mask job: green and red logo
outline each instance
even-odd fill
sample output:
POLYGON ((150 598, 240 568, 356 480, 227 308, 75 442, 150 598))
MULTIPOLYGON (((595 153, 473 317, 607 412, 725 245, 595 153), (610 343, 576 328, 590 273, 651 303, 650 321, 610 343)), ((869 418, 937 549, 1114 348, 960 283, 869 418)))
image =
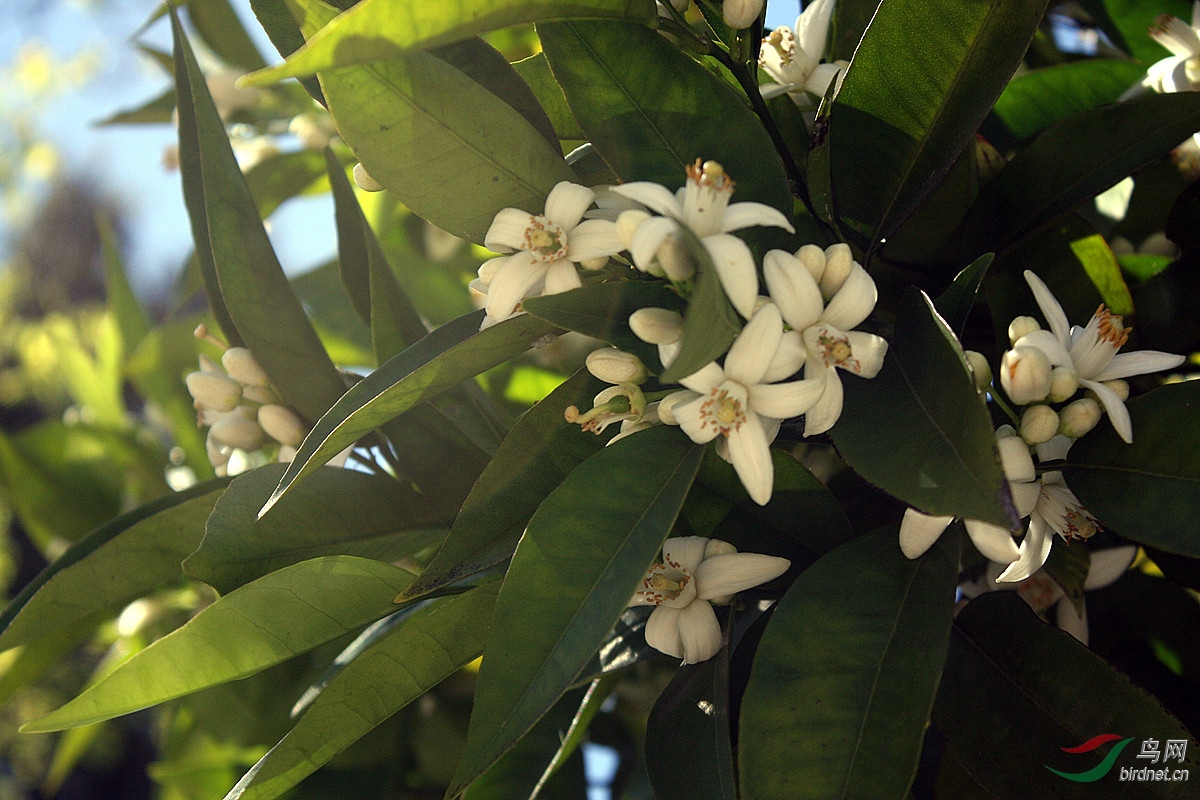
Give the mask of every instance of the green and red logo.
POLYGON ((1075 773, 1064 772, 1045 765, 1050 771, 1066 779, 1077 782, 1090 782, 1097 781, 1109 772, 1120 754, 1133 738, 1124 738, 1116 734, 1108 733, 1096 736, 1077 746, 1060 748, 1065 752, 1076 754, 1088 753, 1109 742, 1121 740, 1117 745, 1113 747, 1101 762, 1092 768, 1083 772, 1075 773))

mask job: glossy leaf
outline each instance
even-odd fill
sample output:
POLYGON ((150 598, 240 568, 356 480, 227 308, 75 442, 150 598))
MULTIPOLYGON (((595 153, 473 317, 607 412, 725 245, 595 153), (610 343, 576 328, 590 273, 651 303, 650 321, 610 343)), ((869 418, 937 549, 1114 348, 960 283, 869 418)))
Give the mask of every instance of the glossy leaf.
POLYGON ((975 302, 984 277, 994 258, 993 254, 988 253, 981 256, 962 270, 947 289, 935 300, 935 310, 945 321, 948 327, 957 335, 961 335, 966 324, 967 318, 975 302))
POLYGON ((831 111, 828 137, 834 193, 839 214, 874 244, 890 236, 939 181, 972 137, 1020 62, 1046 8, 1046 0, 1023 0, 1002 3, 980 0, 952 4, 906 0, 882 0, 859 43, 831 111))
POLYGON ((205 82, 176 17, 172 14, 176 59, 176 89, 179 100, 180 156, 185 198, 206 290, 213 312, 231 344, 248 346, 284 400, 310 422, 320 417, 344 391, 344 383, 326 353, 290 286, 274 253, 205 82))
POLYGON ((278 504, 271 515, 256 521, 257 513, 280 480, 285 465, 270 464, 237 477, 216 503, 198 548, 184 562, 184 573, 211 585, 223 594, 283 567, 320 556, 350 555, 393 563, 437 542, 444 534, 440 520, 422 496, 394 478, 338 468, 319 469, 278 504))
POLYGON ((390 564, 347 556, 317 558, 287 567, 234 590, 200 612, 185 625, 154 643, 59 709, 23 727, 26 732, 43 732, 81 726, 115 717, 256 673, 358 628, 393 611, 392 597, 409 583, 412 574, 390 564))
POLYGON ((1200 506, 1200 427, 1194 424, 1200 409, 1200 382, 1189 381, 1168 385, 1131 399, 1127 405, 1133 424, 1133 444, 1125 445, 1105 419, 1072 447, 1062 475, 1080 500, 1104 525, 1124 537, 1172 553, 1200 558, 1200 533, 1196 513, 1200 506))
POLYGON ((423 606, 349 662, 313 701, 292 730, 248 771, 227 795, 225 800, 270 800, 285 792, 392 715, 409 704, 480 654, 500 582, 496 581, 457 596, 442 599, 423 606))
POLYGON ((207 517, 228 481, 221 479, 162 497, 116 518, 82 538, 45 569, 16 596, 0 614, 0 649, 6 649, 32 640, 102 609, 136 598, 180 576, 180 562, 199 545, 207 517))
POLYGON ((842 377, 845 393, 844 409, 831 434, 840 453, 862 477, 901 500, 929 514, 961 516, 1013 528, 1017 522, 1005 478, 995 450, 993 428, 983 397, 977 392, 958 343, 924 294, 911 290, 901 298, 894 337, 881 372, 871 380, 842 377))
POLYGON ((349 390, 314 427, 305 440, 261 513, 265 514, 292 485, 364 435, 393 419, 422 401, 432 398, 472 377, 525 351, 538 339, 551 332, 550 326, 528 315, 519 316, 481 331, 477 329, 484 313, 477 312, 443 326, 388 361, 349 390))
POLYGON ((727 353, 741 329, 740 319, 722 288, 713 260, 698 238, 681 225, 676 232, 697 264, 693 290, 684 317, 680 348, 669 368, 663 371, 661 378, 664 382, 675 382, 696 372, 727 353))
POLYGON ((435 47, 500 28, 552 19, 602 17, 621 17, 649 21, 654 15, 653 4, 647 0, 481 0, 470 4, 410 3, 401 5, 385 0, 364 0, 310 37, 308 43, 283 64, 256 73, 248 79, 251 85, 263 85, 287 78, 316 73, 332 68, 399 56, 409 49, 435 47))
MULTIPOLYGON (((1063 748, 1076 748, 1099 734, 1112 733, 1122 738, 1191 739, 1189 732, 1151 697, 1069 635, 1042 622, 1014 592, 993 592, 972 600, 956 617, 942 682, 934 709, 934 721, 946 737, 951 751, 980 785, 1002 800, 1020 800, 1031 797, 1084 798, 1111 796, 1139 798, 1186 798, 1195 794, 1187 782, 1120 782, 1118 765, 1093 782, 1074 782, 1050 772, 1050 768, 1075 775, 1097 767, 1116 745, 1106 745, 1086 754, 1063 753, 1063 748)), ((1129 747, 1116 763, 1133 769, 1145 766, 1129 747)), ((1189 746, 1183 767, 1194 773, 1200 762, 1189 746)))
POLYGON ((485 649, 467 743, 448 795, 455 796, 518 741, 572 684, 617 621, 672 526, 696 472, 703 449, 669 426, 659 426, 619 441, 583 462, 538 508, 516 550, 497 601, 495 621, 485 649))
POLYGON ((791 800, 802 786, 805 798, 906 798, 916 769, 921 739, 938 686, 953 611, 958 564, 958 539, 946 533, 921 559, 909 560, 900 551, 894 525, 843 544, 801 574, 777 605, 760 642, 742 704, 738 751, 742 796, 747 800, 791 800))
POLYGON ((737 184, 733 201, 758 201, 775 207, 791 218, 792 202, 785 173, 768 135, 741 95, 726 82, 712 74, 654 30, 624 21, 572 21, 538 24, 538 32, 549 64, 579 125, 607 163, 623 181, 644 180, 657 182, 672 190, 684 184, 685 168, 698 159, 719 161, 737 184))
POLYGON ((1123 316, 1132 314, 1134 310, 1132 298, 1122 275, 1120 265, 1105 239, 1098 234, 1071 241, 1071 249, 1100 293, 1105 304, 1112 313, 1123 316))
POLYGON ((580 464, 604 445, 605 440, 566 422, 563 415, 567 406, 590 407, 591 400, 603 385, 582 369, 527 412, 517 421, 465 500, 442 547, 402 597, 415 597, 502 562, 510 556, 529 519, 543 500, 580 464))

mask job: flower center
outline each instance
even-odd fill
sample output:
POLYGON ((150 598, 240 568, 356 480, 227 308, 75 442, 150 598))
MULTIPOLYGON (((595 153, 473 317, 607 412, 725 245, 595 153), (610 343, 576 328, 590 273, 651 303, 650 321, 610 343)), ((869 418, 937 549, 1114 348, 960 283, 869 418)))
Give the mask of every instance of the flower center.
MULTIPOLYGON (((789 28, 782 27, 774 29, 768 37, 764 40, 763 44, 774 49, 784 65, 790 64, 794 56, 795 47, 794 36, 789 28)), ((764 59, 760 52, 760 64, 764 59)))
POLYGON ((542 215, 531 215, 529 225, 525 231, 523 249, 533 253, 536 261, 545 263, 554 261, 565 257, 567 253, 567 235, 560 226, 542 215))
POLYGON ((746 419, 745 389, 733 381, 726 381, 711 391, 708 397, 701 405, 699 414, 702 427, 714 425, 720 435, 727 437, 738 430, 746 419))
POLYGON ((683 201, 684 221, 698 237, 702 238, 720 233, 722 220, 736 183, 727 175, 722 165, 714 161, 702 162, 698 159, 686 169, 687 175, 683 201))
POLYGON ((1080 507, 1068 507, 1064 515, 1065 529, 1061 533, 1067 541, 1081 541, 1089 539, 1097 533, 1099 529, 1098 522, 1085 510, 1080 507))
POLYGON ((1111 345, 1115 351, 1125 344, 1132 329, 1123 325, 1123 317, 1112 314, 1102 303, 1095 314, 1099 322, 1098 331, 1099 339, 1111 345))
POLYGON ((658 605, 675 600, 683 593, 691 579, 691 575, 678 563, 669 559, 665 559, 665 563, 654 563, 642 581, 642 589, 636 592, 641 598, 651 604, 658 605))
POLYGON ((826 330, 818 338, 818 343, 822 350, 824 362, 827 367, 841 367, 858 374, 861 370, 861 363, 853 357, 852 348, 847 337, 843 335, 836 335, 826 330))

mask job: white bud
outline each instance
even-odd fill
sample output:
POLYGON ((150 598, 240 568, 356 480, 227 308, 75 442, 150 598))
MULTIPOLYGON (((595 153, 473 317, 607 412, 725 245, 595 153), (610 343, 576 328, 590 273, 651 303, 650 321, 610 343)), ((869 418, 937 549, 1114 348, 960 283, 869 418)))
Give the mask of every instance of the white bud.
POLYGON ((820 289, 823 297, 827 299, 832 298, 840 289, 850 275, 855 264, 850 246, 844 243, 838 243, 825 249, 825 266, 819 282, 820 289))
POLYGON ((1010 344, 1014 344, 1025 335, 1034 331, 1040 330, 1040 324, 1036 319, 1030 316, 1019 316, 1012 321, 1008 328, 1008 333, 1010 344))
POLYGON ((586 367, 593 376, 602 381, 613 384, 628 383, 638 385, 644 382, 648 375, 646 368, 636 355, 612 347, 594 350, 586 357, 586 367))
POLYGON ((717 555, 721 555, 734 554, 738 552, 736 547, 730 543, 726 541, 718 539, 710 539, 706 544, 704 552, 703 559, 707 559, 717 555))
POLYGON ((368 173, 361 163, 356 163, 352 172, 354 183, 361 189, 365 191, 372 192, 382 191, 384 187, 368 173))
POLYGON ((223 412, 232 410, 241 402, 242 388, 238 382, 222 373, 199 371, 188 374, 185 379, 188 390, 198 407, 223 412))
POLYGON ((1059 413, 1060 421, 1059 432, 1068 438, 1076 439, 1085 435, 1095 427, 1102 415, 1102 408, 1097 401, 1089 397, 1084 397, 1069 404, 1059 413))
POLYGON ((263 445, 265 433, 256 421, 247 418, 240 414, 231 414, 223 417, 214 423, 210 430, 210 436, 219 443, 243 450, 255 450, 263 445))
POLYGON ((1001 385, 1011 401, 1017 405, 1025 405, 1044 400, 1049 392, 1051 380, 1051 365, 1044 353, 1036 348, 1027 346, 1006 351, 1002 357, 1000 373, 1001 385))
POLYGON ((275 403, 279 403, 280 399, 273 389, 269 386, 246 385, 242 387, 242 394, 243 400, 262 405, 275 403))
POLYGON ((809 244, 803 246, 795 252, 795 257, 802 263, 812 276, 814 280, 819 284, 824 273, 826 265, 826 251, 816 245, 809 244))
POLYGON ((206 438, 206 452, 209 459, 210 463, 214 468, 221 469, 228 463, 233 449, 231 446, 220 441, 215 438, 210 430, 206 438))
POLYGON ((581 268, 587 271, 597 271, 601 270, 608 264, 609 256, 599 256, 597 257, 583 260, 578 262, 581 268))
POLYGON ((1157 255, 1172 258, 1176 258, 1179 254, 1179 249, 1166 235, 1163 231, 1158 231, 1151 234, 1144 239, 1138 249, 1139 253, 1147 255, 1157 255))
POLYGON ((1135 253, 1136 249, 1130 240, 1123 236, 1115 236, 1109 242, 1109 246, 1114 255, 1130 255, 1135 253))
POLYGON ((748 28, 757 20, 762 10, 765 0, 723 0, 722 13, 725 23, 734 29, 741 30, 748 28))
POLYGON ((1128 382, 1121 379, 1115 379, 1102 382, 1102 385, 1108 388, 1114 392, 1123 403, 1129 399, 1130 389, 1128 382))
POLYGON ((979 391, 986 391, 990 384, 992 379, 992 372, 989 364, 985 356, 980 352, 967 349, 964 353, 966 360, 971 370, 975 388, 979 391))
POLYGON ((1039 404, 1026 408, 1021 417, 1020 424, 1020 430, 1021 438, 1030 445, 1041 444, 1048 441, 1058 433, 1059 423, 1059 415, 1047 405, 1039 404))
POLYGON ((633 312, 629 319, 629 327, 639 339, 650 344, 661 345, 673 344, 678 341, 682 333, 683 319, 679 313, 668 309, 653 307, 646 307, 633 312))
POLYGON ((672 281, 677 283, 691 280, 696 270, 696 265, 691 253, 683 242, 676 236, 672 235, 667 237, 659 247, 655 255, 664 275, 672 281))
POLYGON ((231 347, 222 355, 222 364, 229 375, 243 385, 262 386, 270 386, 270 380, 266 373, 258 363, 251 352, 246 347, 231 347))
POLYGON ((640 209, 627 209, 618 215, 615 222, 617 234, 625 246, 626 251, 632 246, 633 237, 641 223, 650 218, 650 213, 640 209))
POLYGON ((1079 379, 1076 370, 1072 367, 1066 365, 1054 367, 1051 373, 1051 380, 1048 398, 1051 402, 1062 402, 1072 397, 1079 388, 1079 379))
POLYGON ((201 372, 217 374, 224 376, 225 372, 221 365, 201 353, 199 357, 199 368, 201 372))
POLYGON ((1002 426, 1008 430, 996 430, 996 444, 1005 476, 1008 481, 1022 483, 1032 482, 1036 477, 1036 471, 1028 444, 1009 426, 1002 426))
POLYGON ((692 0, 670 0, 671 6, 677 11, 681 13, 685 12, 688 8, 692 0))
POLYGON ((258 422, 267 435, 284 445, 297 446, 302 442, 308 431, 301 419, 290 409, 278 404, 269 404, 259 407, 257 416, 258 422))
POLYGON ((697 393, 691 390, 683 389, 672 393, 663 398, 658 405, 658 414, 662 423, 672 425, 680 424, 674 414, 674 408, 680 404, 688 402, 698 397, 697 393))

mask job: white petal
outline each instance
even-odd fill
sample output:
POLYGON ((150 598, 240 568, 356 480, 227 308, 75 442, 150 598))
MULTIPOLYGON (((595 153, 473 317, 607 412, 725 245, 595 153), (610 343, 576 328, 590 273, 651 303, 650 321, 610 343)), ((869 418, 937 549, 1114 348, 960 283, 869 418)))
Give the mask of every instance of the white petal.
POLYGON ((725 293, 733 306, 744 318, 751 318, 758 295, 758 281, 753 257, 747 245, 739 238, 726 234, 704 237, 702 242, 709 253, 725 293))
POLYGON ((710 401, 710 396, 706 393, 691 401, 677 405, 672 409, 673 415, 680 428, 697 444, 706 444, 717 436, 719 429, 714 425, 706 424, 706 420, 701 414, 706 403, 710 401))
POLYGON ((1033 271, 1025 270, 1024 276, 1034 295, 1035 300, 1042 311, 1052 332, 1059 343, 1066 347, 1069 340, 1069 323, 1061 305, 1043 281, 1033 271))
POLYGON ((704 367, 692 374, 680 379, 679 383, 686 388, 703 395, 708 394, 726 380, 726 376, 724 370, 714 362, 711 362, 704 367))
POLYGON ((712 658, 720 649, 723 643, 720 626, 711 605, 705 601, 696 601, 680 611, 678 622, 678 629, 683 651, 684 663, 699 663, 712 658))
POLYGON ((665 654, 677 658, 683 658, 684 650, 680 630, 679 621, 682 609, 672 608, 661 605, 654 609, 647 621, 645 632, 645 637, 647 644, 665 654))
POLYGON ((728 378, 747 387, 761 382, 779 345, 783 331, 783 324, 777 307, 772 303, 767 303, 755 313, 733 342, 725 358, 725 373, 728 378))
POLYGON ((582 282, 573 262, 567 259, 559 259, 549 264, 546 273, 543 295, 552 295, 568 291, 582 286, 582 282))
POLYGON ((792 376, 804 365, 807 354, 801 334, 798 330, 790 330, 783 333, 778 347, 763 378, 765 383, 773 383, 792 376))
POLYGON ((594 258, 613 255, 624 249, 624 245, 617 231, 616 223, 601 219, 584 220, 569 233, 567 257, 572 261, 578 262, 594 258))
POLYGON ((1116 581, 1128 570, 1137 554, 1137 546, 1129 545, 1090 551, 1089 571, 1084 583, 1084 590, 1091 590, 1105 587, 1116 581))
POLYGON ((1019 549, 1010 532, 1005 528, 978 520, 965 520, 964 524, 973 543, 980 552, 991 561, 1001 564, 1010 564, 1018 560, 1021 555, 1019 549))
POLYGON ((888 346, 887 341, 881 337, 876 335, 858 331, 851 331, 845 334, 850 345, 855 364, 853 368, 846 366, 848 370, 861 377, 869 379, 875 377, 883 366, 888 346))
POLYGON ((940 536, 955 517, 949 516, 934 516, 924 514, 910 507, 905 512, 899 532, 899 543, 902 551, 907 558, 914 559, 923 554, 940 536))
POLYGON ((660 184, 646 181, 628 183, 613 187, 612 192, 636 201, 662 215, 682 219, 684 215, 682 206, 673 193, 660 184))
POLYGON ((1040 496, 1041 486, 1040 480, 1027 483, 1010 482, 1009 485, 1017 515, 1021 519, 1032 513, 1040 496))
POLYGON ((1008 566, 996 579, 998 583, 1009 583, 1021 581, 1029 577, 1043 566, 1053 543, 1053 538, 1045 521, 1040 515, 1034 515, 1024 538, 1019 547, 1020 558, 1008 566))
POLYGON ((632 238, 629 248, 630 253, 636 265, 643 271, 650 271, 657 252, 667 238, 675 233, 677 224, 673 219, 666 217, 652 217, 643 221, 636 230, 632 238))
POLYGON ((547 197, 544 216, 569 232, 580 222, 586 209, 591 205, 595 198, 595 193, 592 189, 566 181, 561 181, 552 189, 547 197))
POLYGON ((1040 329, 1021 336, 1013 346, 1013 350, 1023 347, 1031 347, 1041 352, 1052 366, 1074 366, 1069 350, 1062 344, 1052 332, 1040 329))
POLYGON ((803 11, 798 17, 795 24, 796 49, 801 50, 819 60, 824 54, 831 16, 835 5, 835 0, 816 0, 806 4, 803 11))
POLYGON ((505 264, 498 270, 489 287, 485 305, 488 316, 498 320, 504 320, 513 314, 516 307, 545 276, 547 264, 534 262, 531 254, 526 251, 519 251, 506 259, 505 264))
POLYGON ((1092 390, 1103 405, 1113 427, 1122 440, 1128 444, 1132 442, 1133 435, 1131 418, 1125 404, 1113 390, 1096 381, 1086 380, 1080 380, 1080 385, 1092 390))
MULTIPOLYGON (((805 416, 805 425, 804 436, 810 436, 825 432, 832 428, 840 416, 843 404, 843 388, 835 369, 819 367, 820 373, 822 373, 825 385, 821 396, 805 416)), ((810 367, 806 367, 806 378, 810 367)))
POLYGON ((817 65, 812 71, 802 88, 819 98, 824 98, 831 84, 841 76, 846 66, 845 62, 825 63, 817 65))
POLYGON ((785 558, 755 553, 732 553, 709 557, 702 562, 696 573, 698 600, 708 600, 718 597, 735 594, 775 579, 786 572, 791 562, 785 558))
POLYGON ((777 384, 757 384, 748 388, 748 394, 751 410, 764 416, 780 419, 795 417, 805 413, 820 399, 825 387, 825 381, 820 379, 810 379, 777 384))
POLYGON ((514 208, 504 208, 497 214, 485 235, 484 246, 493 252, 507 253, 521 248, 525 241, 525 234, 530 224, 533 215, 523 210, 514 208))
POLYGON ((1006 436, 997 438, 996 445, 1006 479, 1012 482, 1028 483, 1036 479, 1036 471, 1029 448, 1025 441, 1018 436, 1006 436))
POLYGON ((727 437, 730 458, 735 470, 751 499, 760 505, 765 505, 770 499, 773 489, 773 464, 770 454, 769 445, 758 415, 752 413, 747 415, 739 428, 727 437))
POLYGON ((1159 43, 1168 49, 1177 57, 1189 57, 1200 53, 1200 40, 1195 29, 1179 18, 1170 16, 1150 27, 1150 35, 1159 43))
POLYGON ((726 233, 754 226, 766 226, 782 228, 791 233, 795 232, 793 227, 784 214, 774 207, 765 204, 754 202, 741 202, 728 205, 721 221, 720 233, 726 233))
POLYGON ((1178 367, 1187 359, 1183 356, 1157 351, 1135 351, 1127 353, 1117 353, 1110 362, 1094 379, 1100 382, 1119 379, 1137 375, 1149 374, 1178 367))
POLYGON ((763 258, 763 274, 771 298, 777 304, 784 320, 795 329, 801 331, 816 323, 823 310, 823 302, 818 285, 807 268, 793 255, 781 250, 771 250, 763 258))
POLYGON ((665 541, 662 548, 665 562, 676 564, 693 576, 704 559, 705 550, 710 540, 706 537, 696 536, 688 536, 684 537, 671 537, 665 541))
POLYGON ((1086 606, 1082 606, 1083 614, 1076 613, 1074 604, 1068 598, 1063 598, 1055 606, 1055 621, 1058 628, 1070 634, 1084 645, 1088 645, 1088 627, 1086 613, 1086 606))
POLYGON ((770 83, 760 85, 759 89, 761 96, 765 99, 769 99, 777 97, 800 88, 794 83, 770 83))
POLYGON ((845 281, 830 301, 821 315, 821 321, 840 330, 847 331, 855 327, 868 317, 873 310, 877 300, 877 291, 875 283, 866 270, 856 263, 845 281))

